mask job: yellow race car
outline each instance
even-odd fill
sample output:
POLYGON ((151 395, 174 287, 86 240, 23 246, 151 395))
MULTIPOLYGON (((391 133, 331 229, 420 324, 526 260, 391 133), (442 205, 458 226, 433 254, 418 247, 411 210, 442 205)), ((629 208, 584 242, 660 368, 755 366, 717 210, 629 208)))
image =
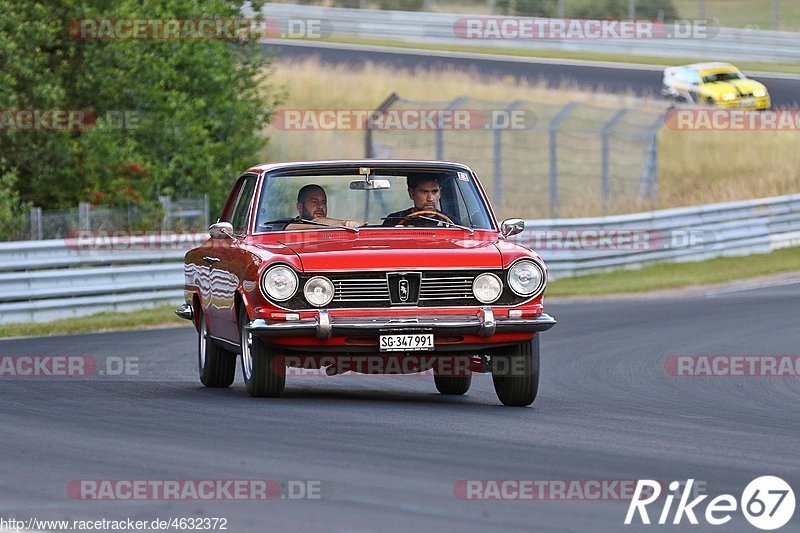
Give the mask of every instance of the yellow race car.
POLYGON ((705 104, 728 109, 767 110, 771 105, 770 96, 765 86, 759 82, 748 78, 736 67, 727 63, 699 63, 685 66, 667 68, 664 73, 662 95, 679 101, 705 104))

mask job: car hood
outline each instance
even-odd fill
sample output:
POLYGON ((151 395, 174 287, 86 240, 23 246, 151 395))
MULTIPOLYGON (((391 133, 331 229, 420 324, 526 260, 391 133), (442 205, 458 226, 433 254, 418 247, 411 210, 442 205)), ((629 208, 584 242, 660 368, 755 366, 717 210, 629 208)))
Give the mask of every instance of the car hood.
POLYGON ((732 92, 738 94, 751 94, 757 89, 765 89, 764 85, 754 80, 746 79, 741 79, 737 80, 732 80, 722 81, 705 84, 704 86, 710 93, 720 97, 724 94, 732 92))
POLYGON ((300 259, 304 271, 339 271, 438 268, 461 268, 494 269, 502 268, 502 256, 496 245, 496 237, 487 238, 485 233, 472 235, 456 230, 438 230, 434 231, 414 230, 395 231, 363 230, 357 234, 345 231, 304 232, 300 234, 287 234, 280 239, 280 243, 295 252, 300 259))

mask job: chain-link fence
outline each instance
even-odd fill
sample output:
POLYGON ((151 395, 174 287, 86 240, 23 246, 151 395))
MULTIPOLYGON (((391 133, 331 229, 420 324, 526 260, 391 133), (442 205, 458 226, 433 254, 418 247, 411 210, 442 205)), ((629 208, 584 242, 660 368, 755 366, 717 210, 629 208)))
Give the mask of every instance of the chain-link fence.
POLYGON ((208 197, 174 200, 168 197, 159 197, 159 207, 147 208, 137 205, 131 205, 125 208, 98 208, 88 203, 80 203, 77 209, 61 210, 44 210, 34 206, 18 234, 9 240, 34 240, 57 239, 72 237, 81 232, 103 233, 111 235, 117 232, 128 232, 177 231, 184 232, 205 230, 209 223, 209 208, 208 197))
POLYGON ((463 112, 465 119, 473 119, 471 127, 396 129, 385 127, 389 122, 372 121, 379 126, 366 130, 366 156, 380 158, 444 159, 467 163, 480 175, 496 211, 502 216, 519 216, 528 218, 582 216, 587 214, 629 212, 634 207, 644 209, 654 207, 658 189, 658 133, 664 122, 663 114, 628 108, 608 108, 578 103, 554 105, 526 101, 498 102, 464 97, 449 101, 417 101, 405 99, 392 95, 378 111, 386 117, 435 112, 439 118, 446 112, 463 112))

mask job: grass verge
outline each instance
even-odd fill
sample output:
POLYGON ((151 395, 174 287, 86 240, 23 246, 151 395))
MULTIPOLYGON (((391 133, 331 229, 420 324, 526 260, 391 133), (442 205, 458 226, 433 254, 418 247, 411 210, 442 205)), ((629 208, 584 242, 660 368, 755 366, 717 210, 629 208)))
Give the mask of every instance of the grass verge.
MULTIPOLYGON (((800 247, 793 247, 771 253, 751 256, 746 260, 740 257, 720 258, 700 262, 659 264, 638 270, 626 270, 564 279, 551 283, 547 290, 547 297, 572 296, 595 296, 626 293, 643 293, 655 290, 686 287, 734 281, 760 276, 800 270, 800 247)), ((16 324, 0 326, 0 337, 68 334, 135 329, 169 326, 189 326, 189 322, 174 315, 175 306, 164 306, 125 313, 107 313, 38 324, 16 324)))
POLYGON ((637 270, 623 270, 564 279, 555 281, 548 286, 546 295, 551 297, 566 296, 591 296, 628 293, 638 293, 664 289, 679 288, 729 282, 755 277, 793 271, 800 271, 800 247, 792 247, 766 254, 751 255, 747 258, 737 257, 726 257, 697 262, 683 263, 666 263, 650 266, 637 270))
POLYGON ((189 322, 176 316, 174 312, 178 305, 171 305, 120 313, 103 313, 68 319, 63 319, 45 323, 27 323, 0 325, 0 337, 35 336, 97 332, 184 325, 189 327, 189 322))

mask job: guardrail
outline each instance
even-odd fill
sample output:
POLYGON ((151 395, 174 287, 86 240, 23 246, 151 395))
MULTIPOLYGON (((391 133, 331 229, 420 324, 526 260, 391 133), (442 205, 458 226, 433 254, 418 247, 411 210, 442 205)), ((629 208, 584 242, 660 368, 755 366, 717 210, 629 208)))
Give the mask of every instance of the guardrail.
MULTIPOLYGON (((623 268, 637 268, 657 262, 697 261, 716 257, 765 253, 781 248, 800 245, 800 194, 787 196, 598 218, 527 220, 525 231, 514 239, 536 249, 546 261, 551 279, 555 279, 623 268)), ((0 243, 0 323, 38 322, 108 311, 124 311, 170 303, 179 304, 183 297, 183 260, 184 252, 207 239, 206 233, 158 238, 138 248, 125 243, 118 249, 90 246, 82 240, 61 240, 0 243)))
MULTIPOLYGON (((295 28, 301 37, 308 33, 307 38, 324 37, 455 45, 507 48, 554 49, 614 54, 630 54, 660 57, 681 57, 703 59, 738 61, 746 60, 779 62, 800 60, 800 33, 750 29, 712 28, 705 34, 694 32, 700 37, 688 38, 613 39, 480 39, 459 37, 455 30, 457 22, 469 18, 488 18, 484 16, 444 13, 367 10, 269 3, 260 10, 264 17, 280 22, 282 27, 295 28), (313 31, 297 26, 307 21, 320 21, 312 25, 313 31)), ((253 16, 249 8, 244 10, 245 16, 253 16)))

